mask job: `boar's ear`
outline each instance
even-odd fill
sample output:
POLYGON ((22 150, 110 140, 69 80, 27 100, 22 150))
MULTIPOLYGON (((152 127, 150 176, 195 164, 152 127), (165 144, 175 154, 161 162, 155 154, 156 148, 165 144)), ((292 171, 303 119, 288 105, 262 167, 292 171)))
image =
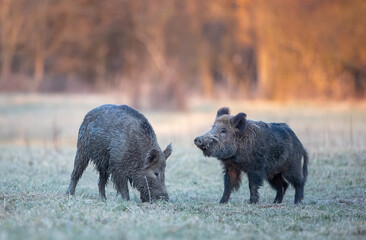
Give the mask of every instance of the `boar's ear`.
POLYGON ((153 162, 158 159, 159 153, 160 152, 156 149, 151 149, 148 153, 146 159, 148 161, 146 161, 149 166, 152 162, 153 162))
POLYGON ((229 115, 230 113, 230 112, 229 108, 225 107, 221 108, 218 110, 216 118, 220 117, 221 116, 226 114, 229 115))
POLYGON ((230 121, 233 127, 234 127, 239 130, 238 131, 239 135, 243 134, 246 126, 246 114, 244 113, 240 113, 230 119, 230 121))
POLYGON ((165 159, 168 159, 169 155, 170 156, 172 152, 172 144, 170 143, 163 152, 163 153, 165 157, 165 159))

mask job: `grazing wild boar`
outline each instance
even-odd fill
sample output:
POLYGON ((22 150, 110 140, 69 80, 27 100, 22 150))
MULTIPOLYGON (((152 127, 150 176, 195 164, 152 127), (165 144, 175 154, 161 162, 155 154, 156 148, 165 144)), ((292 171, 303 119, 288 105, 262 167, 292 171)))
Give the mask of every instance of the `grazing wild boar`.
POLYGON ((125 200, 129 200, 128 182, 140 192, 140 197, 142 202, 160 199, 167 200, 169 199, 165 184, 165 175, 166 159, 170 156, 172 151, 170 143, 163 152, 159 146, 155 134, 148 120, 140 113, 131 107, 124 105, 117 106, 108 104, 96 108, 87 113, 80 127, 79 132, 77 146, 77 151, 70 183, 67 194, 74 195, 76 186, 90 160, 94 163, 96 168, 99 173, 99 193, 102 199, 106 199, 105 190, 105 186, 110 175, 118 194, 125 200))
POLYGON ((231 192, 239 189, 241 182, 241 176, 242 172, 246 172, 248 176, 250 195, 250 203, 257 203, 259 199, 258 189, 262 185, 265 178, 269 183, 277 192, 273 203, 281 203, 289 182, 295 187, 295 204, 300 203, 304 195, 304 187, 307 175, 308 156, 306 151, 295 134, 286 123, 267 123, 260 121, 246 120, 246 113, 240 113, 235 116, 231 116, 228 108, 222 108, 218 110, 215 122, 211 130, 205 134, 194 139, 195 145, 202 150, 205 156, 218 158, 221 162, 224 172, 224 191, 220 203, 224 203, 228 202, 231 192), (302 165, 302 159, 304 159, 304 163, 302 165))

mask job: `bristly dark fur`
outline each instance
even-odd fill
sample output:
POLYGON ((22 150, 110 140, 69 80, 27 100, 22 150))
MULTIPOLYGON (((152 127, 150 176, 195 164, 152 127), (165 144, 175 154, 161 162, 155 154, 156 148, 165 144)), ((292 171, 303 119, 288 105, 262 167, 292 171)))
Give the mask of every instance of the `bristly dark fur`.
POLYGON ((295 203, 299 203, 303 199, 304 193, 304 188, 308 172, 307 168, 308 162, 308 154, 295 134, 286 123, 269 123, 247 120, 245 113, 240 113, 235 116, 228 115, 230 109, 226 108, 221 108, 218 112, 213 128, 207 133, 195 139, 195 143, 203 152, 205 156, 216 157, 221 161, 224 171, 224 193, 219 203, 226 203, 229 199, 231 192, 236 190, 240 187, 241 179, 241 173, 244 172, 248 175, 250 195, 250 203, 257 203, 259 199, 258 189, 263 185, 263 180, 267 180, 276 191, 274 203, 281 203, 289 182, 295 187, 295 203))
POLYGON ((156 199, 163 199, 168 200, 168 195, 165 185, 165 170, 166 160, 170 155, 172 150, 170 145, 162 152, 159 146, 154 132, 148 120, 140 113, 131 107, 124 105, 119 106, 115 105, 103 105, 94 109, 87 113, 80 127, 77 146, 77 151, 70 183, 67 193, 73 195, 77 184, 90 160, 94 163, 96 168, 99 173, 99 184, 98 182, 100 196, 105 200, 105 186, 107 183, 110 175, 118 194, 125 200, 129 200, 128 181, 134 187, 140 191, 142 201, 150 201, 156 199))

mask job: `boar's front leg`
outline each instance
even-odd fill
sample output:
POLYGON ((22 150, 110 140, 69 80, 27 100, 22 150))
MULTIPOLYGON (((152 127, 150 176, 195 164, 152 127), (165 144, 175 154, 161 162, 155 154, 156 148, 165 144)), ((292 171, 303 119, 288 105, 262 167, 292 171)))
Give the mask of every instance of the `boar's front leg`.
POLYGON ((227 162, 224 166, 224 190, 223 195, 220 201, 220 203, 227 203, 233 190, 235 191, 239 189, 241 181, 241 171, 238 167, 233 164, 227 162))
POLYGON ((130 199, 129 195, 128 182, 128 178, 126 173, 127 171, 124 163, 128 163, 128 149, 125 148, 125 142, 117 141, 111 143, 112 148, 110 152, 110 165, 108 170, 111 175, 112 180, 115 188, 117 192, 117 194, 120 194, 123 199, 129 201, 130 199))
POLYGON ((255 204, 258 202, 259 198, 258 190, 263 184, 263 177, 260 175, 262 174, 254 173, 248 173, 248 177, 250 194, 250 204, 255 204))
POLYGON ((226 172, 224 175, 224 190, 223 195, 220 201, 220 203, 227 203, 231 194, 232 188, 230 180, 230 177, 228 173, 226 172))
POLYGON ((99 170, 99 179, 98 184, 100 197, 104 200, 106 200, 105 187, 106 183, 107 184, 109 176, 107 172, 108 171, 99 170))
POLYGON ((123 177, 122 187, 120 191, 121 195, 123 199, 128 201, 130 200, 129 193, 128 184, 128 180, 126 176, 124 179, 123 177))
POLYGON ((118 174, 112 174, 112 178, 113 178, 114 185, 117 191, 117 193, 121 195, 123 199, 129 201, 130 199, 129 195, 128 182, 128 178, 124 176, 122 176, 118 174))

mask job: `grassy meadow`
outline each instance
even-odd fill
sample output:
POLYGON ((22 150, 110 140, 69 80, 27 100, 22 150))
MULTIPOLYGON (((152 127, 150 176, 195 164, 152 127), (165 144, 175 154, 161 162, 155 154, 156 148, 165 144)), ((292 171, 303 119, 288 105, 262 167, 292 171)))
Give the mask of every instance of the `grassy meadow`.
POLYGON ((65 194, 73 166, 78 129, 86 112, 95 107, 105 103, 123 104, 123 99, 116 96, 34 95, 2 95, 0 97, 0 239, 243 239, 366 239, 366 105, 359 103, 275 103, 246 101, 238 102, 223 101, 219 102, 192 101, 185 112, 141 110, 155 129, 161 149, 172 141, 173 153, 167 162, 166 182, 171 201, 152 204, 140 202, 138 192, 130 187, 131 202, 123 201, 116 193, 111 182, 107 188, 107 202, 100 201, 98 194, 98 175, 90 164, 77 186, 75 196, 68 198, 65 194), (302 204, 293 205, 294 190, 291 186, 285 195, 283 204, 272 205, 275 193, 266 182, 261 189, 259 204, 249 205, 248 181, 244 174, 239 192, 232 194, 228 204, 218 205, 223 189, 222 171, 218 161, 212 158, 205 158, 193 143, 193 138, 211 129, 217 109, 222 106, 229 106, 233 114, 244 111, 249 119, 266 121, 287 122, 292 128, 308 150, 310 155, 308 180, 305 190, 305 198, 302 204))

